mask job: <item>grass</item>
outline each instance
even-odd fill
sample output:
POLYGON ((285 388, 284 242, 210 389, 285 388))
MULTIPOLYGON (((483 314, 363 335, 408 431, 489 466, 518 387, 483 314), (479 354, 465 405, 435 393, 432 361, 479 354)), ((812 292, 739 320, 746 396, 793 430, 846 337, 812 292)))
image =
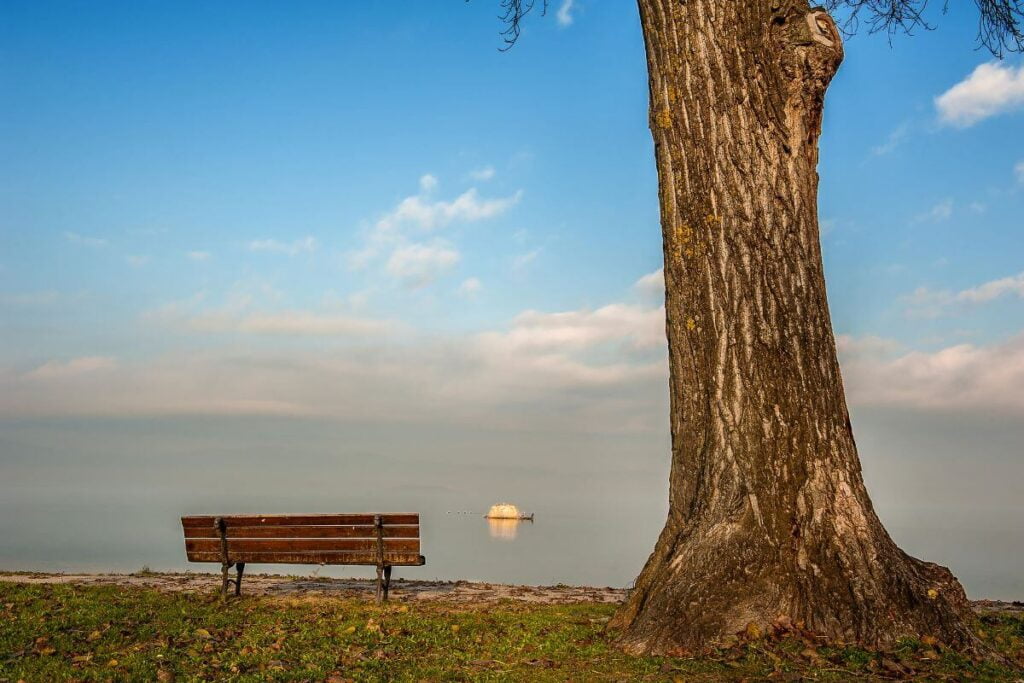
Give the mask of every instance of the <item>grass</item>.
MULTIPOLYGON (((150 681, 232 680, 331 681, 653 680, 657 681, 820 680, 839 681, 912 677, 922 680, 1024 681, 1024 675, 1007 665, 971 661, 941 647, 910 640, 888 654, 841 647, 813 647, 800 638, 780 636, 742 644, 698 658, 632 657, 615 650, 604 627, 615 607, 601 604, 539 605, 508 601, 493 605, 470 605, 440 602, 392 603, 379 609, 369 601, 328 597, 244 597, 222 605, 215 595, 165 593, 150 589, 107 586, 33 585, 0 582, 0 681, 150 681)), ((978 623, 984 637, 1013 662, 1024 664, 1024 618, 992 615, 978 623)))

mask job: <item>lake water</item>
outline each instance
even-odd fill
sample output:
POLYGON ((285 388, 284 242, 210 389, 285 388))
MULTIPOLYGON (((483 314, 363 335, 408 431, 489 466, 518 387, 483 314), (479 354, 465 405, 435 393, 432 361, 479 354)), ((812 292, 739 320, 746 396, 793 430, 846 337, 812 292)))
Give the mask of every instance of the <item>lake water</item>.
MULTIPOLYGON (((396 569, 396 576, 412 579, 460 579, 536 584, 630 585, 650 552, 667 513, 667 438, 640 435, 518 434, 422 426, 397 433, 382 427, 282 420, 169 419, 150 421, 67 420, 0 422, 0 569, 65 571, 214 570, 213 564, 189 564, 185 559, 179 518, 182 514, 407 511, 421 512, 426 567, 396 569), (536 522, 491 525, 482 517, 491 504, 508 500, 536 515, 536 522)), ((878 423, 859 435, 869 484, 878 510, 898 542, 910 553, 949 565, 974 597, 1024 598, 1024 534, 1019 523, 1020 458, 996 458, 980 471, 976 462, 941 460, 940 443, 956 446, 954 438, 928 432, 929 465, 892 453, 875 456, 895 439, 878 423)), ((340 576, 372 576, 372 568, 253 566, 253 571, 340 576)), ((1005 448, 1017 448, 1008 433, 1005 448)))

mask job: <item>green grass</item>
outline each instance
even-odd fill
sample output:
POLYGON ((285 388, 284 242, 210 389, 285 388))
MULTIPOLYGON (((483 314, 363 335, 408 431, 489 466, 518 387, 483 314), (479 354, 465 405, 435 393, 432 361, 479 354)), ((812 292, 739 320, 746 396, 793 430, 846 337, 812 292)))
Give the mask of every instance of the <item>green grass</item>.
MULTIPOLYGON (((614 648, 604 626, 615 607, 595 604, 541 606, 509 601, 489 606, 438 602, 392 603, 379 609, 369 601, 335 598, 242 597, 222 605, 215 596, 163 593, 149 589, 106 586, 30 585, 0 582, 0 681, 217 680, 373 681, 608 680, 851 680, 915 675, 920 680, 1024 680, 1024 675, 1008 666, 975 662, 951 652, 914 641, 886 654, 837 647, 811 647, 800 638, 774 638, 740 645, 699 658, 628 657, 614 648)), ((1024 664, 1024 618, 993 615, 978 624, 986 639, 1013 661, 1024 664)))

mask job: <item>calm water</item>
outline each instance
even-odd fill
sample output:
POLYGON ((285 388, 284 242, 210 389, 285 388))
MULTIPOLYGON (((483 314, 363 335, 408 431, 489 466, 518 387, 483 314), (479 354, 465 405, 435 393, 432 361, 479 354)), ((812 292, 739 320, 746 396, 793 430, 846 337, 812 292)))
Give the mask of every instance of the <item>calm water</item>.
MULTIPOLYGON (((0 422, 0 568, 70 571, 211 570, 215 565, 186 563, 179 518, 183 513, 420 511, 426 567, 397 569, 396 576, 417 579, 463 579, 538 584, 560 583, 623 586, 632 582, 652 548, 667 511, 667 439, 642 435, 512 434, 457 428, 416 427, 397 434, 384 428, 281 420, 177 420, 151 421, 42 421, 0 422), (492 526, 482 516, 490 504, 508 500, 537 515, 535 522, 492 526)), ((1024 598, 1024 539, 1018 483, 1022 474, 1015 431, 988 434, 996 454, 984 462, 952 456, 966 448, 952 430, 948 435, 920 426, 921 443, 900 442, 883 422, 863 421, 859 435, 868 482, 881 516, 899 543, 911 553, 949 565, 974 597, 1024 598), (927 451, 928 462, 902 454, 927 451)), ((266 566, 267 571, 336 576, 370 576, 373 569, 266 566)))

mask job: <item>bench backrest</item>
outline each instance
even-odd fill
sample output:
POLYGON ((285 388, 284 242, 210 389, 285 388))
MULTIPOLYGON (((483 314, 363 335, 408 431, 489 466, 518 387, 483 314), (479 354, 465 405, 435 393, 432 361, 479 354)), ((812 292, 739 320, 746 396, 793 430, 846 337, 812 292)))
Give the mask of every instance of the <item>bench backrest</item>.
POLYGON ((194 562, 222 562, 225 542, 228 562, 303 564, 360 565, 421 565, 419 513, 368 513, 370 514, 185 516, 181 518, 188 560, 194 562))

